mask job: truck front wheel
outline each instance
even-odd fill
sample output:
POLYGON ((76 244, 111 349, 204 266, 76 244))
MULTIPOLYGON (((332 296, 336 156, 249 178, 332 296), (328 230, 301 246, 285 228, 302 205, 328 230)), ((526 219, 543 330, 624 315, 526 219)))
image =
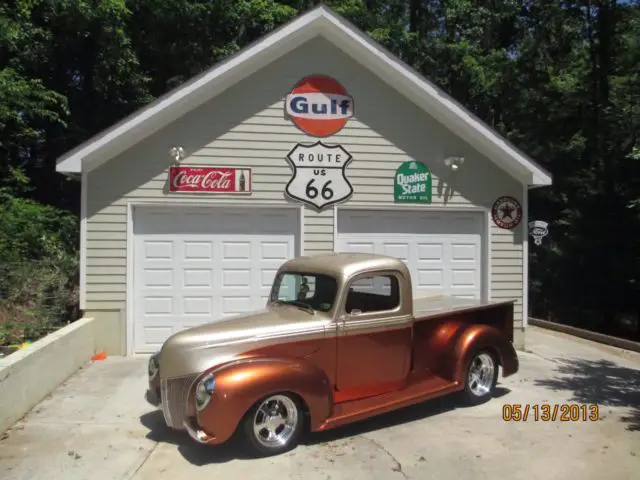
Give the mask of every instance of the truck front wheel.
POLYGON ((497 382, 498 372, 498 364, 493 354, 485 350, 477 353, 470 360, 466 371, 464 395, 466 402, 472 405, 477 405, 488 401, 491 397, 497 382))
POLYGON ((247 447, 252 455, 262 457, 280 454, 293 448, 298 444, 304 428, 304 413, 296 398, 285 392, 267 396, 255 404, 245 417, 243 425, 243 431, 247 447))

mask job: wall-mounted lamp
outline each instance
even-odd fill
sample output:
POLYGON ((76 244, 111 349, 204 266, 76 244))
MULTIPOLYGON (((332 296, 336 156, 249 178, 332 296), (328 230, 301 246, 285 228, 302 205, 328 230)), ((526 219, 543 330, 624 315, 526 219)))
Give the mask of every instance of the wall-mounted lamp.
POLYGON ((464 157, 460 156, 450 156, 452 157, 447 157, 444 161, 445 165, 452 169, 450 170, 457 171, 464 162, 464 157))
POLYGON ((175 147, 175 146, 170 149, 169 154, 170 156, 174 161, 178 162, 184 158, 185 154, 184 150, 182 146, 179 146, 175 147))

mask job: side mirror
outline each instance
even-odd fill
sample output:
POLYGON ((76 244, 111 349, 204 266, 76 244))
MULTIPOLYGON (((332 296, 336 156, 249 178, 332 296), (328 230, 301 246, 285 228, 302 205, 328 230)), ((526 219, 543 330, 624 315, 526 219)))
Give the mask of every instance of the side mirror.
POLYGON ((362 314, 362 311, 358 309, 353 309, 350 313, 351 316, 356 316, 362 314))

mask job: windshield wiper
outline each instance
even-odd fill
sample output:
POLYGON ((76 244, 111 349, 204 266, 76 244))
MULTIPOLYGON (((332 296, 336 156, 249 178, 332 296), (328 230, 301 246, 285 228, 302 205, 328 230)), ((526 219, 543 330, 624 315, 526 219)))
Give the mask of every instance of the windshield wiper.
POLYGON ((289 305, 293 305, 306 311, 311 314, 315 315, 316 311, 309 305, 301 301, 297 300, 291 300, 287 301, 283 300, 277 300, 273 303, 280 304, 289 305))

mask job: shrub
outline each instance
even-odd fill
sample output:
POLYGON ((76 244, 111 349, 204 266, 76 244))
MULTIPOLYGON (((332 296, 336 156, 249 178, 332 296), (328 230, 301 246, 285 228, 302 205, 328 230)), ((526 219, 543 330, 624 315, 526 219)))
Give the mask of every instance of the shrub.
POLYGON ((77 252, 78 220, 73 214, 24 198, 12 196, 0 188, 0 276, 0 346, 30 340, 35 340, 64 324, 77 318, 79 264, 77 252))

